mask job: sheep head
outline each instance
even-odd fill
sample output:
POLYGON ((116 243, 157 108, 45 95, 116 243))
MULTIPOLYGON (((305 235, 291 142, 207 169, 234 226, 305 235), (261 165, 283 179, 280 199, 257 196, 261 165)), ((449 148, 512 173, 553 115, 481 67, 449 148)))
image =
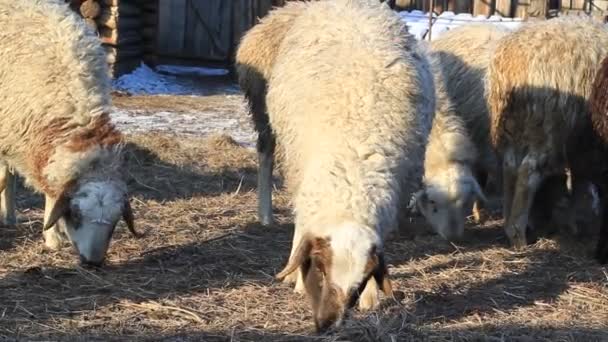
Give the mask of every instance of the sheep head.
POLYGON ((127 194, 125 182, 114 180, 101 180, 97 181, 85 182, 77 186, 73 192, 65 192, 55 199, 47 197, 47 206, 51 206, 44 224, 45 231, 55 226, 59 233, 67 237, 78 252, 82 263, 99 267, 103 262, 116 225, 120 218, 124 219, 130 232, 135 236, 139 236, 134 227, 134 218, 127 194))
POLYGON ((345 225, 334 230, 330 230, 330 234, 325 237, 316 237, 310 234, 304 235, 285 269, 278 274, 277 278, 281 280, 299 268, 303 278, 307 294, 311 301, 314 319, 317 331, 322 332, 332 327, 340 325, 347 311, 355 305, 369 280, 373 277, 382 291, 388 296, 393 295, 384 258, 380 245, 375 233, 366 228, 361 228, 350 225, 345 225))
POLYGON ((450 242, 462 238, 464 231, 464 225, 466 218, 471 212, 472 207, 475 200, 487 201, 479 184, 475 178, 468 172, 461 170, 447 170, 449 171, 439 177, 434 177, 432 181, 426 180, 424 189, 421 190, 414 194, 413 202, 416 209, 418 209, 438 234, 450 242))

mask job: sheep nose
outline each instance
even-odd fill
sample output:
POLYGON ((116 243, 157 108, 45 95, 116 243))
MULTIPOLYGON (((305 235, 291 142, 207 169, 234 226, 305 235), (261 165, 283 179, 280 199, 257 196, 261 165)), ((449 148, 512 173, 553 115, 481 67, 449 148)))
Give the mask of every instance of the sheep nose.
POLYGON ((89 260, 85 257, 82 255, 80 255, 80 262, 81 266, 87 267, 91 267, 98 268, 102 266, 104 261, 103 259, 99 260, 89 260))
POLYGON ((322 334, 334 327, 339 328, 342 322, 342 319, 338 319, 337 317, 330 317, 322 319, 317 319, 315 322, 317 333, 322 334))

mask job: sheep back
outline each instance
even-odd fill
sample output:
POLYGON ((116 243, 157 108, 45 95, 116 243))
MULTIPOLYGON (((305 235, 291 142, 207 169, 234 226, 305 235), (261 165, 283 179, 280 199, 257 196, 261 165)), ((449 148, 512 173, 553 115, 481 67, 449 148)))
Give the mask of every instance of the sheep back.
POLYGON ((267 82, 270 77, 280 45, 285 35, 293 23, 294 19, 307 7, 303 3, 289 2, 283 7, 273 10, 256 25, 245 34, 241 40, 236 55, 236 67, 239 84, 247 99, 256 131, 261 133, 267 128, 268 122, 265 99, 267 87, 267 82))
POLYGON ((0 0, 0 56, 0 82, 3 86, 0 90, 0 142, 2 158, 18 171, 34 189, 56 196, 97 158, 104 154, 101 150, 106 146, 112 146, 121 141, 120 133, 115 130, 109 118, 111 84, 103 50, 95 33, 61 0, 0 0))
MULTIPOLYGON (((435 84, 442 83, 453 111, 460 118, 467 128, 466 132, 470 137, 477 148, 480 167, 487 171, 494 169, 495 163, 494 153, 490 145, 490 116, 485 95, 485 78, 491 55, 499 39, 508 34, 508 30, 494 25, 482 24, 472 24, 458 27, 447 32, 432 42, 433 57, 437 62, 438 73, 443 77, 437 78, 435 84)), ((467 145, 462 148, 469 148, 467 145)), ((439 85, 435 86, 440 89, 439 85)))
POLYGON ((294 203, 298 222, 304 223, 307 229, 323 229, 336 220, 354 220, 379 229, 381 234, 394 227, 400 190, 410 193, 417 182, 409 171, 422 163, 426 142, 434 109, 434 87, 428 61, 397 15, 387 8, 378 11, 377 1, 360 1, 340 0, 333 2, 319 2, 297 18, 282 43, 270 81, 267 99, 271 124, 277 135, 278 146, 283 150, 285 175, 289 189, 294 195, 294 203), (325 222, 317 227, 314 222, 325 222))
MULTIPOLYGON (((491 133, 492 143, 501 150, 507 142, 524 142, 529 145, 543 146, 550 142, 544 141, 544 136, 550 136, 553 144, 559 145, 566 141, 567 135, 578 129, 590 115, 587 103, 591 92, 594 77, 600 65, 601 60, 608 54, 608 31, 599 23, 587 18, 564 17, 540 22, 532 22, 500 40, 488 68, 488 101, 492 116, 491 133), (544 130, 546 134, 539 134, 538 128, 544 130)), ((551 146, 556 151, 561 150, 562 146, 551 146)))

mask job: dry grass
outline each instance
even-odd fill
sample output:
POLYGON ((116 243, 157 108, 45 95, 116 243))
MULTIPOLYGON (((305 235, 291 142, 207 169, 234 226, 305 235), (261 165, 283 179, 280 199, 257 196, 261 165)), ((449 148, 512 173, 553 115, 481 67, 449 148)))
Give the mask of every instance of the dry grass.
POLYGON ((397 299, 388 299, 380 311, 367 314, 355 312, 339 332, 323 336, 315 336, 307 302, 287 286, 274 281, 273 276, 282 266, 289 252, 292 226, 288 200, 283 192, 277 190, 275 197, 278 225, 265 229, 256 223, 255 166, 254 153, 238 146, 225 137, 206 139, 182 139, 155 134, 131 136, 128 148, 129 174, 138 229, 146 234, 142 239, 132 239, 121 224, 111 248, 107 267, 97 271, 79 268, 70 247, 56 253, 44 250, 41 238, 41 198, 26 192, 19 196, 20 222, 17 227, 0 229, 0 338, 28 340, 229 341, 497 341, 510 340, 533 341, 608 341, 608 272, 589 259, 590 245, 543 239, 518 254, 508 249, 498 220, 468 228, 467 242, 457 246, 447 244, 429 233, 406 239, 406 227, 392 238, 387 247, 394 287, 400 291, 397 299))

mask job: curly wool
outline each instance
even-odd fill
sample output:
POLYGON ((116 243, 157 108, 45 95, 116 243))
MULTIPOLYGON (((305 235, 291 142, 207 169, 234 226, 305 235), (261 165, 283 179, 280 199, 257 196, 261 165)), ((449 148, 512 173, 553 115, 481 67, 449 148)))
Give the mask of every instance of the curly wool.
POLYGON ((408 34, 403 22, 386 7, 379 12, 377 1, 343 1, 319 2, 305 10, 295 21, 282 43, 270 81, 267 99, 270 119, 283 155, 287 184, 293 194, 297 225, 320 236, 328 226, 348 221, 356 222, 372 229, 381 237, 395 227, 401 196, 410 194, 417 181, 412 170, 421 165, 434 110, 434 88, 429 63, 412 36, 408 34))
POLYGON ((293 24, 295 18, 303 12, 307 5, 297 2, 287 2, 284 7, 273 10, 245 34, 241 40, 236 55, 236 66, 239 84, 248 101, 256 131, 261 132, 268 128, 268 116, 266 112, 266 99, 267 83, 270 78, 280 46, 286 34, 293 24))
POLYGON ((608 55, 608 30, 600 23, 588 18, 564 17, 545 21, 529 23, 500 41, 490 63, 487 80, 488 100, 492 115, 491 138, 494 145, 501 151, 505 145, 529 144, 540 146, 553 143, 552 149, 560 150, 568 135, 579 128, 590 116, 588 102, 593 86, 594 77, 599 69, 601 61, 608 55), (550 141, 545 141, 544 136, 550 137, 550 141))
POLYGON ((96 35, 62 0, 0 0, 0 42, 0 82, 3 86, 0 90, 0 140, 2 158, 27 180, 34 189, 55 197, 100 159, 109 159, 99 165, 114 165, 116 157, 115 147, 110 154, 105 147, 115 146, 121 142, 120 133, 115 130, 108 117, 111 85, 104 52, 96 35))
POLYGON ((443 96, 438 95, 438 111, 429 140, 428 165, 424 165, 426 170, 441 166, 446 162, 441 159, 451 158, 455 161, 467 163, 486 171, 495 171, 495 156, 490 144, 490 116, 485 95, 485 79, 490 59, 498 41, 510 32, 505 29, 494 25, 473 24, 462 26, 449 31, 431 43, 432 55, 436 65, 436 86, 438 91, 443 89, 445 93, 443 102, 439 100, 443 96), (436 148, 436 141, 442 141, 441 146, 436 148))

